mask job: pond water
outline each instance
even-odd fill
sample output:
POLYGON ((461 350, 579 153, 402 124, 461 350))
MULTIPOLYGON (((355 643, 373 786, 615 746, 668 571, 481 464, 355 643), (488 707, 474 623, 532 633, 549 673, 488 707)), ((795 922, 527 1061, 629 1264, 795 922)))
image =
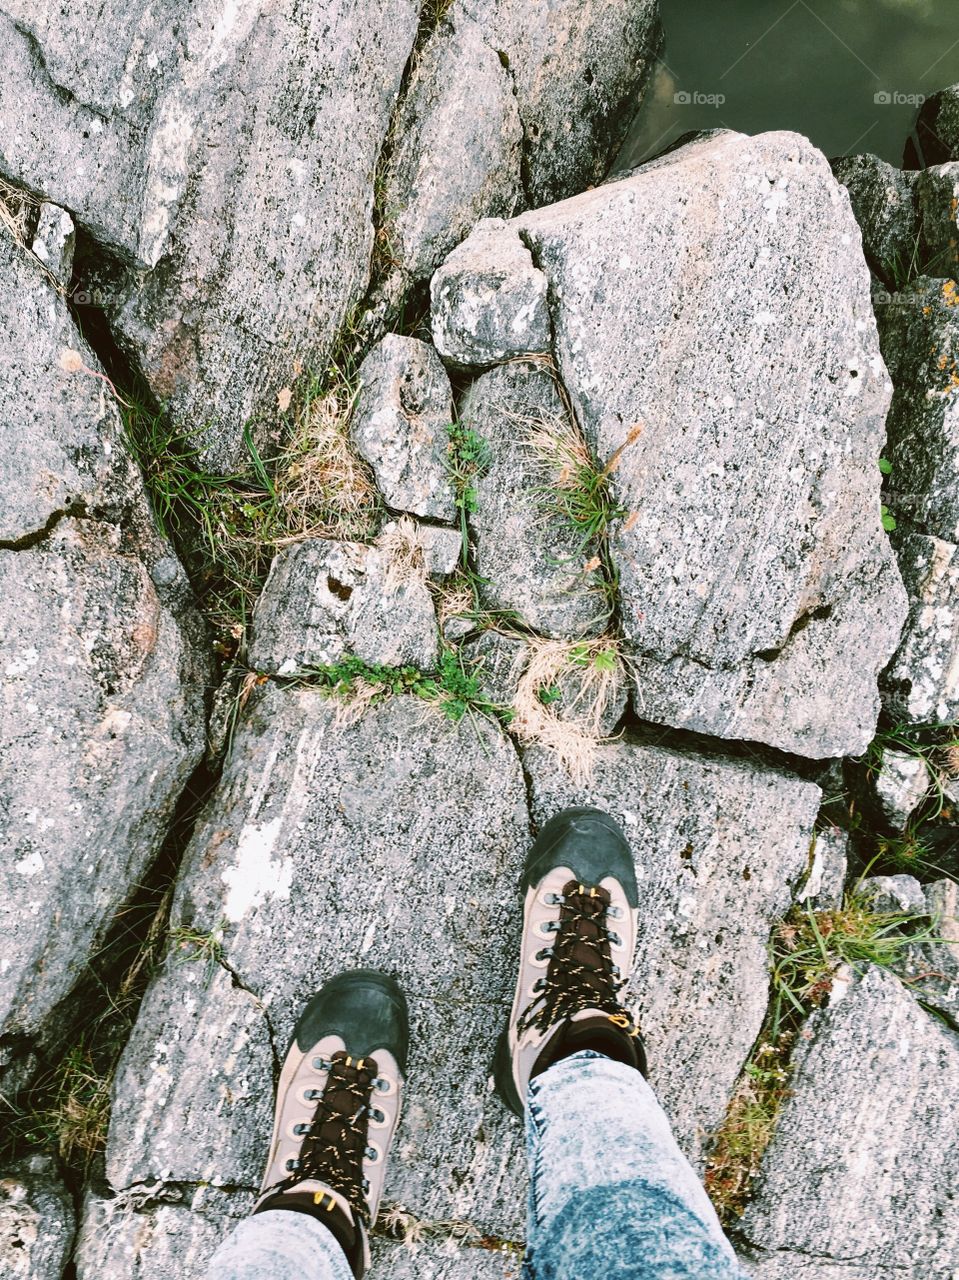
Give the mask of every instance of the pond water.
POLYGON ((633 123, 616 167, 627 168, 657 154, 686 131, 725 127, 749 133, 788 128, 805 134, 830 157, 870 151, 899 166, 923 96, 959 81, 959 0, 660 0, 666 39, 645 102, 633 123))

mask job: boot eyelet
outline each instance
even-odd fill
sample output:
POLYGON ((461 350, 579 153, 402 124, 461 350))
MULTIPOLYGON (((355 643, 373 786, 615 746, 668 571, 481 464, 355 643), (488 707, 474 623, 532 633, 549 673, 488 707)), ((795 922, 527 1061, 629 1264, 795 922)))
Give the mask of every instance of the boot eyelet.
POLYGON ((621 948, 625 946, 624 939, 617 933, 608 930, 607 935, 609 940, 612 945, 617 948, 621 948))
POLYGON ((539 894, 539 901, 544 905, 553 907, 562 905, 565 900, 562 894, 551 891, 539 894))
POLYGON ((299 1164, 298 1160, 294 1158, 290 1158, 285 1163, 285 1167, 288 1172, 295 1172, 299 1164))
POLYGON ((371 1108, 369 1112, 369 1120, 371 1125, 375 1127, 384 1127, 387 1123, 387 1118, 386 1113, 378 1108, 371 1108))
POLYGON ((373 1082, 374 1087, 385 1096, 389 1096, 395 1092, 395 1083, 390 1077, 379 1076, 373 1082))
POLYGON ((371 1163, 380 1162, 382 1155, 382 1151, 376 1144, 371 1143, 365 1148, 365 1159, 371 1163))
POLYGON ((533 967, 544 968, 548 967, 549 959, 552 953, 552 948, 545 948, 536 952, 529 957, 529 962, 533 967))
POLYGON ((560 926, 558 921, 547 921, 540 921, 535 927, 535 932, 541 937, 546 938, 558 932, 560 926))
POLYGON ((328 1073, 330 1070, 332 1065, 331 1061, 322 1057, 313 1058, 312 1065, 313 1069, 320 1073, 328 1073))
POLYGON ((304 1135, 309 1132, 310 1124, 304 1121, 299 1121, 288 1126, 286 1132, 286 1137, 293 1141, 300 1141, 304 1135))
POLYGON ((607 909, 607 914, 609 918, 617 920, 624 919, 626 912, 621 908, 612 904, 607 909))
POLYGON ((322 1096, 322 1090, 311 1086, 301 1088, 298 1099, 308 1106, 317 1102, 322 1096))

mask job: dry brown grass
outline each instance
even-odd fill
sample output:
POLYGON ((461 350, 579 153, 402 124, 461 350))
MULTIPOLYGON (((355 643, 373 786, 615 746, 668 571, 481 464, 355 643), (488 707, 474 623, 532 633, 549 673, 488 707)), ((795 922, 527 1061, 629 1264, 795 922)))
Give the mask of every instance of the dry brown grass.
POLYGON ((624 662, 616 639, 608 635, 585 641, 568 641, 535 639, 530 642, 528 660, 520 678, 512 706, 514 714, 511 727, 522 743, 543 745, 553 752, 575 782, 584 784, 591 775, 597 746, 604 740, 601 724, 624 676, 624 662))
POLYGON ((390 527, 382 532, 376 544, 379 551, 384 556, 386 569, 384 581, 386 590, 389 594, 394 594, 402 588, 421 583, 426 583, 428 578, 428 566, 421 532, 412 518, 404 514, 390 527))

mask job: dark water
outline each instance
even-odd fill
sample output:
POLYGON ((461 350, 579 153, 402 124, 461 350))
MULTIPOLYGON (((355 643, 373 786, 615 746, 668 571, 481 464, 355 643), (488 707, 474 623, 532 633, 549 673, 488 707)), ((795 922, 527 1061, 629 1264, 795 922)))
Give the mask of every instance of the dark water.
POLYGON ((790 128, 806 135, 830 157, 869 151, 899 165, 922 97, 959 81, 959 0, 660 0, 667 40, 645 101, 626 140, 617 168, 628 167, 656 154, 688 130, 725 127, 748 133, 790 128))

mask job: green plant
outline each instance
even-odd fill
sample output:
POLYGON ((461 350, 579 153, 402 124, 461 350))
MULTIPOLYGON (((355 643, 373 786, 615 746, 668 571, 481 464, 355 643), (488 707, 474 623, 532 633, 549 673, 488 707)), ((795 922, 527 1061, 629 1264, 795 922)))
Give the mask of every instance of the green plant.
POLYGON ((171 953, 178 964, 200 962, 206 965, 211 975, 223 961, 223 938, 226 921, 221 919, 213 929, 207 932, 199 931, 188 925, 176 926, 170 930, 171 953))
POLYGON ((448 424, 447 470, 453 486, 455 503, 459 516, 462 544, 462 564, 465 570, 468 565, 468 516, 477 510, 477 495, 476 482, 489 468, 491 457, 489 444, 471 428, 461 423, 448 424))
POLYGON ((881 770, 884 751, 888 749, 914 756, 923 762, 929 780, 931 801, 922 807, 921 823, 939 817, 946 802, 946 787, 950 779, 959 777, 959 724, 952 722, 937 722, 924 725, 901 723, 880 730, 868 748, 865 757, 867 776, 881 770))

